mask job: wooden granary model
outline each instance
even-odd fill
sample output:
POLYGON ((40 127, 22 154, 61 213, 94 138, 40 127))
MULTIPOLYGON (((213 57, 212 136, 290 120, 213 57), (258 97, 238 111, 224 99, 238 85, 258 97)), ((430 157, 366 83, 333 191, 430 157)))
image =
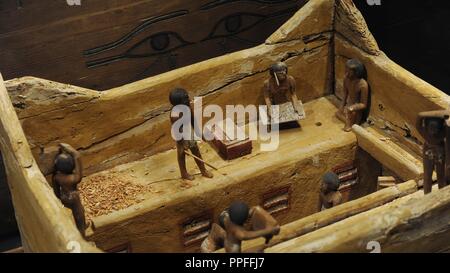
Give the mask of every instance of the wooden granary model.
MULTIPOLYGON (((301 2, 301 8, 261 45, 210 59, 114 88, 102 92, 28 76, 0 82, 0 147, 4 160, 24 250, 31 252, 71 252, 75 243, 81 252, 196 252, 218 215, 234 200, 240 199, 251 205, 259 205, 271 213, 281 224, 281 232, 267 245, 260 239, 244 242, 242 251, 289 252, 368 252, 369 242, 379 242, 382 252, 444 252, 450 250, 450 186, 425 195, 421 189, 423 172, 421 153, 422 138, 414 127, 418 112, 448 108, 450 101, 446 94, 413 75, 389 59, 379 48, 360 13, 351 0, 310 0, 301 2), (183 86, 193 96, 202 96, 204 105, 263 105, 261 88, 271 64, 284 61, 296 81, 297 95, 302 100, 306 115, 301 128, 280 131, 279 148, 275 151, 261 151, 255 141, 251 154, 229 161, 224 160, 206 142, 199 145, 204 158, 222 171, 209 180, 198 175, 189 186, 180 179, 176 163, 176 153, 170 131, 168 94, 173 88, 183 86), (81 153, 85 177, 79 187, 87 217, 92 223, 85 238, 78 231, 71 214, 54 194, 40 166, 39 156, 42 150, 62 142, 70 144, 81 153), (365 124, 353 126, 352 132, 343 132, 343 123, 334 116, 342 96, 346 60, 358 58, 366 66, 370 91, 370 111, 365 124), (342 181, 341 192, 346 202, 339 206, 320 212, 317 206, 322 174, 334 170, 342 181), (379 188, 378 177, 393 176, 395 184, 379 188)), ((195 173, 194 163, 188 160, 188 169, 195 173)))

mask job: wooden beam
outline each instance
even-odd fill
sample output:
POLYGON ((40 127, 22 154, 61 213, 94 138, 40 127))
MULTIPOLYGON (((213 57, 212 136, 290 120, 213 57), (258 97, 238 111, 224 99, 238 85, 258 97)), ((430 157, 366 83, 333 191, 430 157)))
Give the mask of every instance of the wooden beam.
POLYGON ((390 187, 394 186, 398 183, 395 177, 391 176, 379 176, 378 179, 378 190, 379 190, 390 187))
POLYGON ((76 227, 72 215, 68 213, 60 201, 55 195, 40 171, 33 157, 27 140, 3 82, 3 78, 0 73, 0 147, 4 161, 17 221, 21 236, 22 245, 25 252, 69 252, 75 250, 81 252, 102 252, 85 240, 76 227))
MULTIPOLYGON (((261 252, 264 248, 273 246, 308 233, 329 225, 333 224, 339 221, 382 205, 417 191, 417 183, 414 181, 409 181, 392 187, 387 188, 364 197, 312 215, 288 224, 281 227, 280 234, 272 239, 272 241, 267 245, 264 244, 264 239, 259 239, 243 242, 242 248, 243 252, 261 252)), ((218 252, 224 252, 223 250, 218 252)))
POLYGON ((370 154, 382 164, 386 167, 395 172, 399 177, 405 181, 414 179, 419 180, 423 174, 423 169, 422 165, 418 164, 415 158, 409 153, 393 142, 389 141, 384 141, 374 135, 358 125, 354 125, 352 128, 357 137, 358 143, 359 146, 370 154))
POLYGON ((293 252, 297 253, 304 252, 366 252, 371 252, 370 244, 379 244, 381 252, 437 252, 448 251, 450 244, 450 187, 439 190, 435 186, 432 193, 424 196, 423 191, 419 191, 372 210, 362 213, 316 231, 283 243, 267 249, 266 252, 293 252))
POLYGON ((14 253, 24 253, 24 250, 22 246, 20 247, 19 247, 12 249, 2 252, 3 253, 9 253, 7 254, 14 253))

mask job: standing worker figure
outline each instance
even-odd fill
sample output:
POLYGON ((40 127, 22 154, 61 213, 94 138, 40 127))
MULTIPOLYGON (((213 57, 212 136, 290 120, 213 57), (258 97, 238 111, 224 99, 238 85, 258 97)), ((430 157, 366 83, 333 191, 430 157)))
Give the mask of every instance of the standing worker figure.
POLYGON ((179 88, 173 90, 170 94, 169 99, 173 107, 172 106, 170 117, 173 126, 178 120, 182 119, 183 115, 181 107, 178 110, 177 106, 184 106, 188 108, 190 116, 189 128, 184 128, 184 126, 178 129, 183 130, 174 133, 179 134, 183 137, 176 141, 177 151, 177 155, 178 163, 182 178, 188 180, 193 180, 196 178, 187 172, 186 165, 186 150, 190 150, 195 157, 196 155, 195 161, 201 172, 204 177, 211 178, 213 177, 213 174, 206 169, 205 164, 201 159, 202 159, 201 153, 195 140, 194 139, 193 134, 189 134, 188 140, 183 136, 185 135, 183 131, 186 130, 192 133, 192 127, 195 127, 194 118, 191 110, 190 103, 190 99, 188 94, 186 90, 179 88))
POLYGON ((446 154, 446 144, 448 146, 448 139, 446 139, 447 128, 447 124, 450 116, 450 112, 445 110, 436 111, 422 112, 418 114, 416 125, 418 131, 425 140, 423 148, 424 184, 424 193, 427 194, 432 191, 432 176, 434 169, 436 171, 439 189, 447 186, 446 169, 446 157, 450 156, 449 154, 446 154))
POLYGON ((85 235, 86 226, 84 209, 82 205, 80 195, 77 186, 81 181, 82 177, 82 164, 79 152, 68 144, 62 143, 60 145, 60 153, 55 157, 54 174, 52 178, 53 188, 56 196, 60 199, 64 206, 72 210, 72 213, 77 227, 82 234, 85 235))

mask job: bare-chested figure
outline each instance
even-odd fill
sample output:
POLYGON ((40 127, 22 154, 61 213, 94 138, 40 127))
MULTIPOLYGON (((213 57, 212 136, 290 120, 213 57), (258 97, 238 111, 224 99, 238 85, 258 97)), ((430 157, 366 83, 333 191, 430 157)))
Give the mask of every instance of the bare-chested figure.
POLYGON ((86 226, 84 209, 81 202, 80 195, 76 186, 81 182, 82 176, 82 164, 80 154, 72 147, 68 144, 60 143, 60 152, 55 159, 54 174, 52 178, 53 188, 56 195, 61 201, 64 206, 71 209, 78 229, 83 235, 85 234, 86 226))
POLYGON ((338 176, 334 172, 329 172, 324 175, 322 179, 322 183, 320 195, 320 202, 319 206, 320 210, 325 210, 336 206, 342 204, 342 195, 338 190, 340 185, 340 181, 338 176))
MULTIPOLYGON (((299 107, 300 104, 296 92, 296 84, 295 80, 292 76, 288 75, 288 68, 286 64, 282 62, 279 62, 271 66, 270 71, 270 78, 264 82, 263 92, 266 105, 268 108, 268 115, 272 118, 272 105, 279 105, 287 102, 291 102, 297 114, 302 115, 303 111, 299 107)), ((301 127, 299 120, 298 123, 301 127)))
POLYGON ((450 115, 450 111, 442 110, 440 111, 419 112, 417 119, 416 128, 425 140, 423 148, 424 183, 424 191, 426 195, 432 191, 432 178, 433 170, 436 170, 439 189, 447 186, 446 169, 446 156, 450 156, 445 152, 446 148, 446 136, 447 128, 446 128, 450 115))
POLYGON ((265 236, 267 244, 273 236, 279 234, 280 230, 280 226, 272 216, 259 206, 256 206, 250 209, 245 203, 236 201, 231 204, 228 210, 224 212, 224 223, 226 234, 224 245, 227 253, 241 253, 241 244, 243 240, 249 240, 265 236), (244 223, 250 218, 250 225, 253 230, 248 230, 244 227, 244 223))
MULTIPOLYGON (((202 157, 196 141, 191 136, 191 139, 182 139, 177 142, 177 156, 179 167, 181 174, 181 178, 188 180, 194 180, 194 176, 188 173, 186 167, 186 155, 185 150, 190 149, 191 153, 201 159, 202 157)), ((174 107, 178 105, 184 105, 190 108, 190 101, 189 96, 186 90, 179 88, 173 90, 170 94, 169 99, 173 106, 172 108, 170 117, 172 124, 174 123, 182 117, 182 113, 174 112, 174 107)), ((212 178, 213 174, 206 169, 205 164, 201 161, 195 158, 195 161, 204 177, 212 178)), ((193 128, 195 125, 193 112, 191 110, 191 124, 193 128)))
POLYGON ((211 253, 216 251, 224 247, 224 245, 226 234, 225 229, 224 231, 225 226, 224 221, 225 215, 223 212, 219 217, 219 224, 213 223, 211 227, 211 229, 207 238, 205 238, 201 245, 201 252, 204 253, 211 253))
POLYGON ((345 123, 344 131, 348 132, 351 131, 351 127, 355 124, 361 124, 364 112, 368 107, 369 93, 369 89, 367 81, 365 79, 366 71, 364 65, 358 60, 352 59, 346 62, 346 75, 344 81, 344 95, 341 106, 336 114, 337 117, 345 123))

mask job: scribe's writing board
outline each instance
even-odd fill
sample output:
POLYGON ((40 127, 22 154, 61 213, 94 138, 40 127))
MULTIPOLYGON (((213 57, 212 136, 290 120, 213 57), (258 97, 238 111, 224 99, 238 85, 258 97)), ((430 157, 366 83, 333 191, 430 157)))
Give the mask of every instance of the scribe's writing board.
MULTIPOLYGON (((298 102, 298 109, 300 109, 300 113, 297 113, 294 108, 292 102, 288 102, 278 105, 278 110, 276 106, 273 109, 273 117, 279 116, 278 124, 289 123, 307 118, 301 101, 298 102)), ((272 120, 271 122, 268 121, 267 108, 263 107, 259 108, 260 119, 263 125, 275 124, 272 120)))

